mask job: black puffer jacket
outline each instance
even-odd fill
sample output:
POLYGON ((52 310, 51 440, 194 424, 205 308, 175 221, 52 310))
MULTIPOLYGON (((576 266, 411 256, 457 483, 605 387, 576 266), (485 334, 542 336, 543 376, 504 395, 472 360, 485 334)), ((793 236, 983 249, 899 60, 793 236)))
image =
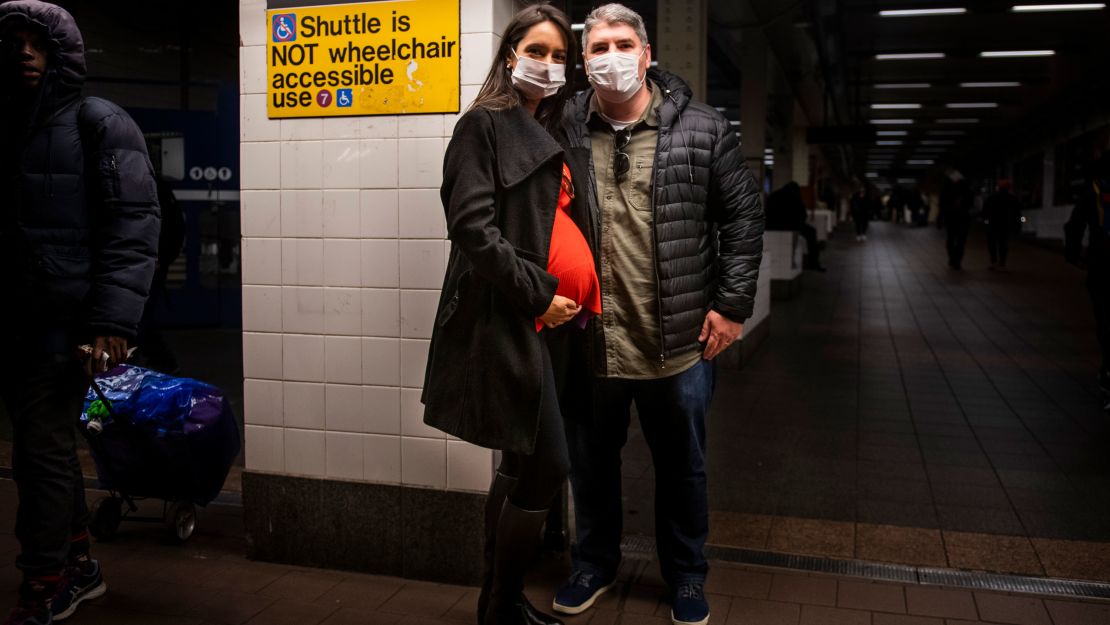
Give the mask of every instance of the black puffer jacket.
MULTIPOLYGON (((692 92, 683 80, 669 73, 654 69, 648 71, 648 78, 663 89, 653 185, 656 270, 659 280, 659 300, 662 356, 669 358, 702 348, 696 341, 709 308, 740 322, 752 315, 762 248, 764 216, 757 186, 742 156, 738 139, 726 119, 712 107, 692 100, 692 92)), ((566 117, 571 150, 592 163, 590 134, 586 124, 592 89, 585 90, 570 104, 566 117)), ((587 189, 592 222, 590 238, 595 257, 600 260, 600 245, 596 234, 600 229, 595 173, 591 164, 587 189)))
POLYGON ((71 350, 75 342, 103 335, 134 338, 155 268, 159 227, 159 212, 154 174, 140 130, 122 109, 104 100, 80 98, 86 72, 82 37, 72 17, 60 7, 32 0, 18 0, 0 4, 0 34, 19 25, 43 31, 49 43, 47 67, 38 90, 28 98, 12 74, 0 78, 0 285, 8 302, 19 302, 5 311, 35 349, 71 350))

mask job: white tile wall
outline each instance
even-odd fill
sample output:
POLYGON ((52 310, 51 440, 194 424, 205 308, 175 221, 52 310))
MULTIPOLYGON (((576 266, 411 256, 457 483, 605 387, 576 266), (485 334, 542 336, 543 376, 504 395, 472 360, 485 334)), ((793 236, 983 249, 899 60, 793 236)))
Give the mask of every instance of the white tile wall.
POLYGON ((359 336, 362 332, 362 290, 358 289, 338 288, 325 288, 324 296, 325 333, 332 335, 359 336))
POLYGON ((383 190, 361 190, 360 195, 361 237, 366 238, 397 238, 399 229, 398 222, 398 191, 394 189, 387 189, 383 190))
POLYGON ((445 262, 444 247, 442 240, 403 240, 399 242, 400 264, 400 287, 408 289, 440 289, 443 283, 445 262))
POLYGON ((326 469, 328 477, 341 479, 358 480, 363 479, 364 473, 363 461, 364 457, 364 436, 356 434, 329 432, 326 435, 326 469))
POLYGON ((244 384, 245 424, 282 427, 284 418, 283 383, 275 380, 265 380, 247 379, 244 384))
POLYGON ((241 161, 240 173, 241 189, 280 189, 281 144, 274 142, 245 142, 240 145, 241 161))
POLYGON ((279 427, 270 427, 258 426, 247 424, 245 428, 245 441, 246 469, 253 471, 276 472, 284 472, 285 468, 284 463, 285 450, 284 429, 279 427))
POLYGON ((359 238, 361 229, 361 218, 360 193, 356 188, 351 190, 328 190, 323 193, 323 236, 330 238, 359 238))
POLYGON ((448 477, 447 488, 451 490, 463 490, 484 492, 488 490, 492 477, 492 451, 460 441, 447 441, 448 477))
POLYGON ((411 338, 430 339, 432 331, 440 293, 439 291, 403 290, 401 294, 401 336, 405 338, 411 338))
POLYGON ((330 383, 355 384, 360 384, 362 380, 362 339, 358 337, 328 336, 325 340, 325 380, 330 383))
MULTIPOLYGON (((492 463, 491 452, 458 441, 424 425, 420 393, 434 316, 449 250, 439 191, 443 151, 459 115, 453 114, 268 120, 265 57, 268 29, 264 0, 240 0, 240 72, 244 360, 247 467, 253 470, 481 492, 488 487, 492 463)), ((502 27, 512 17, 512 0, 462 0, 461 104, 464 109, 477 94, 502 27)))
POLYGON ((400 484, 402 472, 401 461, 401 445, 402 437, 396 436, 366 435, 364 439, 364 478, 369 481, 383 483, 400 484))
POLYGON ((285 453, 285 471, 290 474, 314 477, 326 477, 326 446, 325 431, 312 431, 287 428, 284 433, 285 453))
POLYGON ((424 189, 410 190, 406 189, 400 191, 398 196, 399 206, 399 234, 401 238, 412 239, 442 239, 446 237, 446 224, 444 212, 438 189, 424 189))
POLYGON ((420 438, 402 437, 401 464, 401 480, 402 484, 444 489, 447 485, 447 441, 420 438))
POLYGON ((315 382, 323 382, 325 374, 324 337, 319 336, 284 334, 282 338, 282 372, 285 380, 315 382))
POLYGON ((363 387, 354 385, 347 385, 327 384, 326 388, 325 405, 325 414, 326 428, 329 432, 333 431, 348 432, 365 432, 365 421, 363 413, 363 387))
POLYGON ((258 286, 244 285, 242 289, 243 305, 243 330, 249 332, 282 332, 282 288, 275 286, 258 286))
POLYGON ((275 190, 241 191, 240 207, 241 217, 241 233, 243 237, 281 237, 281 193, 275 190))
POLYGON ((325 388, 324 384, 308 383, 285 382, 282 387, 284 407, 283 411, 284 427, 317 430, 325 430, 325 388))
POLYGON ((401 433, 400 417, 401 389, 393 387, 363 386, 362 391, 363 410, 365 431, 374 434, 386 434, 397 435, 401 433))
POLYGON ((282 331, 287 333, 306 334, 322 334, 324 330, 324 289, 320 287, 282 287, 282 331))
POLYGON ((280 195, 281 201, 281 235, 286 238, 302 237, 309 238, 313 237, 318 238, 323 236, 324 230, 324 193, 317 189, 298 191, 282 191, 280 195))

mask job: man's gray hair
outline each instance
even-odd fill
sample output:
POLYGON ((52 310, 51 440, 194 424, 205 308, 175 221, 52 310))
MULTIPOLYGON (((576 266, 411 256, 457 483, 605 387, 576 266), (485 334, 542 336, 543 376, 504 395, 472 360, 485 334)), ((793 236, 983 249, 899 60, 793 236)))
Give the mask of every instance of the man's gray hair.
POLYGON ((622 24, 630 26, 638 36, 643 46, 647 46, 649 42, 643 18, 633 10, 623 5, 616 3, 609 3, 596 8, 588 14, 585 20, 582 38, 582 47, 583 55, 587 50, 587 38, 593 27, 599 24, 622 24))

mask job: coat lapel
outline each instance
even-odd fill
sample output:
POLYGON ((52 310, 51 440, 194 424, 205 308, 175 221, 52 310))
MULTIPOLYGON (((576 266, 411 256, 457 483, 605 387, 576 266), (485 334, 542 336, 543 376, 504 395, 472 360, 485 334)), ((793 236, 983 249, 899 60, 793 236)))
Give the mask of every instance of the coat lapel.
POLYGON ((526 178, 551 159, 562 153, 562 148, 534 118, 521 107, 517 107, 492 113, 497 145, 498 172, 503 187, 513 186, 526 178))

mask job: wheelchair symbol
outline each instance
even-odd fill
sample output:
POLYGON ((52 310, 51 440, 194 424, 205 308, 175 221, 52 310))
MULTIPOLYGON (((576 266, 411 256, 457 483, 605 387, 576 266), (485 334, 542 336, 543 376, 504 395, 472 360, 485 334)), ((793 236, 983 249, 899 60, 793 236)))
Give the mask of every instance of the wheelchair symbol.
POLYGON ((296 40, 296 14, 281 14, 273 16, 272 24, 273 30, 273 41, 278 43, 291 42, 296 40))
POLYGON ((351 107, 353 104, 353 95, 351 89, 338 89, 336 95, 336 105, 339 107, 351 107))

